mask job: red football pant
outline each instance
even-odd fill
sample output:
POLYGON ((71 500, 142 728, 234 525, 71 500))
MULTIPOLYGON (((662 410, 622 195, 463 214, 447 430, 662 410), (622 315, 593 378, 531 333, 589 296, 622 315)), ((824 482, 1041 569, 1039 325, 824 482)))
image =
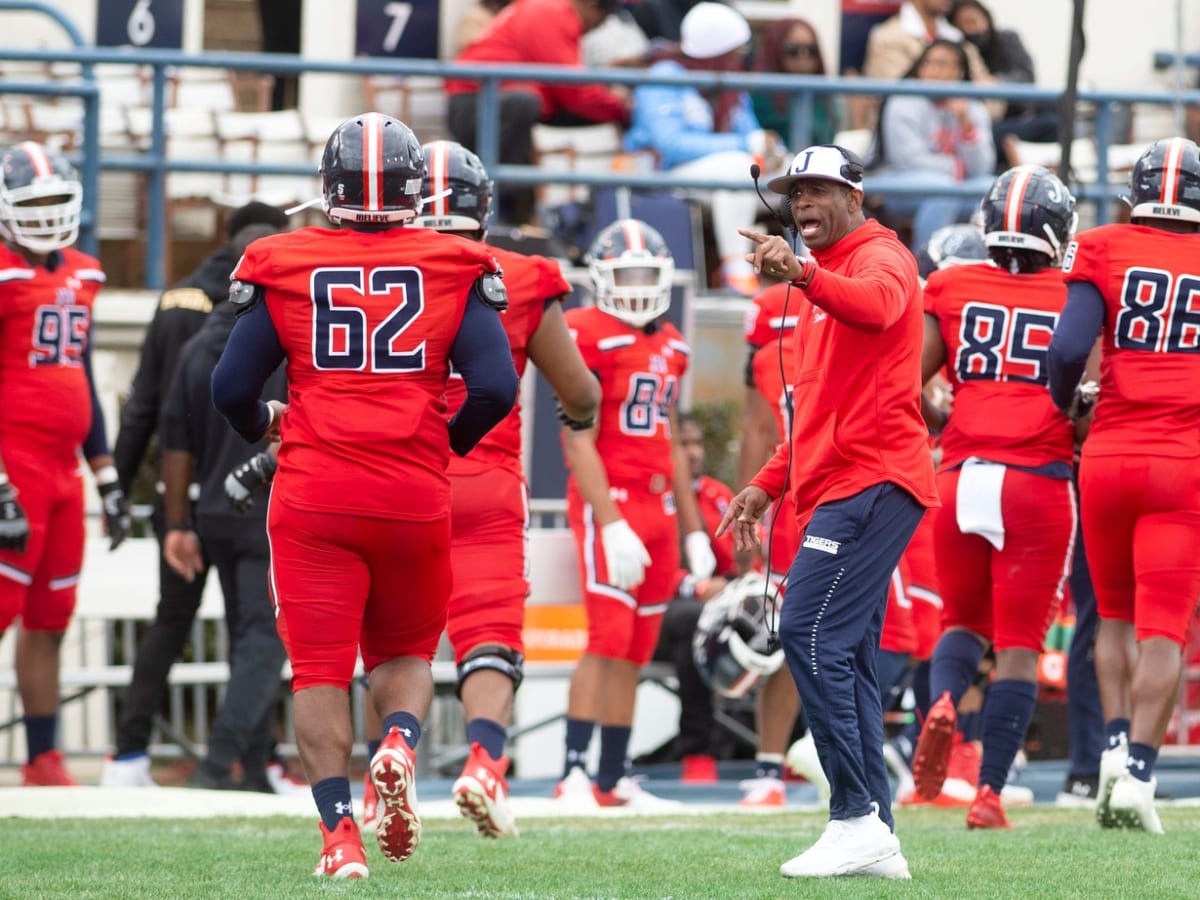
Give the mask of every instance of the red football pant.
POLYGON ((1200 596, 1200 470, 1195 459, 1136 456, 1088 456, 1085 448, 1080 467, 1081 514, 1085 548, 1101 618, 1134 622, 1137 640, 1162 636, 1184 645, 1188 624, 1200 596))
POLYGON ((673 497, 670 492, 634 497, 619 489, 614 489, 622 515, 643 543, 651 559, 642 583, 627 593, 608 584, 605 558, 599 526, 595 523, 591 506, 584 503, 572 480, 567 493, 568 521, 576 539, 588 626, 587 653, 601 657, 629 661, 641 666, 650 661, 657 643, 663 613, 672 596, 680 563, 680 541, 673 497))
POLYGON ((1076 521, 1072 482, 1036 475, 1009 467, 1005 474, 1000 500, 1006 536, 1003 550, 998 551, 980 535, 961 533, 956 518, 959 469, 939 473, 937 486, 944 506, 935 511, 934 528, 937 568, 943 606, 943 629, 962 627, 991 640, 997 650, 1019 649, 1041 652, 1046 632, 1056 615, 1071 563, 1076 521))
POLYGON ((482 645, 499 645, 523 653, 522 635, 525 601, 529 592, 528 534, 529 512, 527 493, 523 478, 502 468, 487 473, 452 477, 452 534, 451 557, 454 579, 446 631, 459 663, 470 650, 482 645))
POLYGON ((25 552, 0 551, 0 634, 20 615, 23 628, 32 631, 66 631, 76 604, 78 582, 83 560, 85 538, 83 485, 79 460, 74 455, 49 460, 44 452, 9 445, 3 448, 5 466, 11 483, 18 491, 17 501, 25 512, 30 531, 25 552))
POLYGON ((449 514, 434 521, 408 521, 299 510, 273 498, 268 515, 268 532, 271 548, 271 589, 276 604, 278 629, 293 668, 293 691, 320 685, 332 685, 349 689, 360 649, 367 673, 381 663, 400 656, 432 659, 445 625, 451 585, 449 514))

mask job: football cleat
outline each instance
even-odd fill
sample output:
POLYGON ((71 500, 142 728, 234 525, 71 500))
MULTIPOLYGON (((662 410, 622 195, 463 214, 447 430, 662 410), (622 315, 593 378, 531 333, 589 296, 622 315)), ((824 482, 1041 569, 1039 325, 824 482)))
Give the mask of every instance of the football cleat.
POLYGON ((159 786, 153 779, 150 773, 150 757, 145 753, 129 759, 121 760, 110 757, 106 762, 99 782, 102 787, 145 787, 154 788, 159 786))
POLYGON ((574 765, 566 776, 556 784, 553 794, 554 798, 568 804, 591 807, 596 807, 596 801, 591 780, 582 768, 574 765))
POLYGON ((273 793, 283 796, 311 796, 311 786, 302 780, 293 775, 282 762, 273 762, 268 764, 265 771, 267 782, 273 793))
POLYGON ((1125 773, 1128 756, 1128 744, 1123 741, 1116 746, 1106 750, 1101 753, 1097 795, 1096 818, 1101 827, 1110 828, 1120 827, 1120 822, 1112 814, 1109 807, 1109 799, 1113 786, 1119 777, 1125 773))
POLYGON ((1109 814, 1117 827, 1143 830, 1153 834, 1163 834, 1164 830, 1157 813, 1154 803, 1156 780, 1144 781, 1127 772, 1118 777, 1109 790, 1108 803, 1109 814))
POLYGON ((475 823, 479 834, 485 837, 519 836, 519 832, 512 812, 507 800, 508 787, 505 776, 509 766, 509 758, 492 759, 479 743, 472 743, 470 755, 459 778, 455 782, 452 788, 453 797, 462 815, 475 823))
POLYGON ((63 754, 57 748, 42 753, 33 758, 30 762, 22 766, 22 786, 38 786, 53 787, 78 786, 79 784, 65 769, 63 754))
POLYGON ((913 757, 912 772, 917 797, 926 801, 934 801, 941 792, 943 784, 946 779, 955 736, 957 732, 957 711, 949 692, 945 692, 931 707, 922 728, 913 757))
POLYGON ((983 785, 979 789, 967 813, 966 824, 969 829, 1009 829, 1013 827, 1007 820, 1000 796, 996 794, 989 785, 983 785))
POLYGON ((1068 776, 1061 789, 1056 796, 1055 805, 1064 808, 1094 808, 1097 800, 1098 776, 1068 776))
POLYGON ((350 878, 368 878, 368 869, 365 858, 365 851, 359 830, 353 819, 346 815, 331 833, 322 822, 320 828, 324 842, 323 848, 318 864, 313 873, 315 877, 350 878))
POLYGON ((640 786, 640 778, 622 776, 610 791, 604 791, 593 783, 592 789, 596 805, 603 807, 624 807, 639 811, 665 811, 682 807, 680 802, 661 798, 647 792, 640 786))
POLYGON ((385 857, 394 862, 402 862, 411 856, 420 841, 421 825, 418 813, 415 780, 416 753, 408 745, 398 728, 393 725, 370 763, 370 773, 381 808, 376 830, 376 840, 385 857))
POLYGON ((741 781, 738 788, 745 793, 737 805, 742 808, 782 808, 786 806, 786 786, 781 778, 761 777, 741 781))

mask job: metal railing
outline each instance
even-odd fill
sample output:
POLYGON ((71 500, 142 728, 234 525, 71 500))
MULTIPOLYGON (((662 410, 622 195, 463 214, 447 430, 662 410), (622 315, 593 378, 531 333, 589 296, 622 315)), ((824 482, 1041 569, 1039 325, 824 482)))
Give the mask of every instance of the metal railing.
MULTIPOLYGON (((75 83, 0 82, 0 92, 78 96, 84 103, 81 148, 77 155, 84 181, 87 214, 81 234, 81 247, 94 252, 98 169, 145 172, 148 179, 145 283, 153 290, 164 284, 165 182, 168 172, 208 172, 228 174, 313 175, 312 167, 293 163, 241 162, 219 159, 182 159, 167 157, 165 115, 168 71, 178 67, 213 68, 285 75, 317 73, 357 76, 419 76, 479 81, 478 152, 489 172, 499 183, 517 185, 553 184, 651 189, 743 189, 749 187, 749 173, 731 172, 727 179, 703 180, 664 173, 557 171, 549 173, 535 166, 499 164, 498 98, 502 81, 517 80, 560 84, 669 85, 779 92, 791 94, 793 133, 788 136, 790 148, 807 146, 815 97, 833 95, 886 96, 895 94, 1058 103, 1061 95, 1057 90, 1026 85, 981 85, 755 73, 663 72, 623 69, 573 69, 536 65, 457 65, 428 60, 375 59, 315 60, 289 55, 220 52, 192 54, 174 50, 85 48, 66 50, 3 49, 0 56, 11 61, 81 64, 81 78, 75 83), (151 72, 152 121, 147 150, 120 154, 100 151, 99 100, 92 73, 95 64, 145 65, 151 72)), ((1094 182, 1073 185, 1080 201, 1097 203, 1097 222, 1106 222, 1118 191, 1107 182, 1116 104, 1200 104, 1200 91, 1175 92, 1083 90, 1079 90, 1078 101, 1093 110, 1098 173, 1094 182)), ((978 191, 954 184, 932 190, 907 184, 902 176, 868 175, 868 192, 882 197, 921 194, 974 197, 978 191)), ((0 10, 47 8, 46 4, 0 1, 0 10)))

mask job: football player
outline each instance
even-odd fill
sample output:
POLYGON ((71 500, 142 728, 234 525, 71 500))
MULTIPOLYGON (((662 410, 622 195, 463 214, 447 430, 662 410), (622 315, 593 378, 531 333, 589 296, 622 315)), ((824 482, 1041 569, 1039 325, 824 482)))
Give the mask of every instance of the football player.
POLYGON ((944 505, 934 513, 935 556, 943 606, 943 633, 934 650, 930 668, 931 706, 916 745, 912 767, 918 797, 931 802, 941 793, 957 728, 957 705, 971 684, 989 644, 996 653, 995 673, 983 708, 982 755, 978 789, 965 817, 968 828, 1010 828, 1000 797, 1037 701, 1037 660, 1059 605, 1072 554, 1076 517, 1072 478, 1075 428, 1045 393, 1047 346, 1067 298, 1058 264, 1075 228, 1074 199, 1059 178, 1045 168, 1021 165, 999 176, 982 202, 984 238, 992 264, 950 266, 931 273, 925 287, 926 323, 921 375, 926 383, 945 367, 955 400, 942 432, 938 488, 944 505))
POLYGON ((691 489, 689 467, 679 443, 676 412, 680 387, 691 350, 679 331, 663 317, 669 308, 674 262, 659 232, 637 219, 623 219, 607 226, 595 238, 586 256, 595 287, 595 307, 570 309, 565 316, 584 360, 601 382, 600 412, 592 428, 563 428, 564 453, 569 472, 567 495, 568 518, 579 550, 580 572, 588 621, 587 647, 571 679, 567 713, 564 776, 554 791, 558 798, 592 804, 646 808, 664 804, 627 775, 627 755, 640 668, 650 660, 657 643, 662 616, 673 591, 680 558, 679 530, 682 524, 689 571, 700 579, 711 576, 716 562, 691 489), (594 785, 587 774, 587 751, 597 722, 600 726, 600 757, 594 785))
POLYGON ((73 248, 80 226, 83 192, 76 173, 63 156, 35 142, 23 142, 5 151, 0 159, 0 393, 0 605, 0 635, 20 616, 15 663, 29 757, 20 774, 26 786, 61 786, 78 784, 67 772, 57 745, 59 648, 74 609, 85 543, 84 501, 79 455, 87 459, 99 490, 111 550, 129 534, 131 521, 106 438, 105 424, 91 370, 92 314, 95 298, 105 278, 97 260, 73 248))
POLYGON ((1079 474, 1083 536, 1099 614, 1095 653, 1108 746, 1101 756, 1097 813, 1101 826, 1163 831, 1154 806, 1154 769, 1175 700, 1187 630, 1200 592, 1200 475, 1200 410, 1194 391, 1200 372, 1200 323, 1196 308, 1200 277, 1196 261, 1200 245, 1200 150, 1191 140, 1172 137, 1152 144, 1137 161, 1130 175, 1130 223, 1105 225, 1082 233, 1068 250, 1063 268, 1069 295, 1049 349, 1050 389, 1056 405, 1066 410, 1078 404, 1080 378, 1097 335, 1102 336, 1099 392, 1088 437, 1083 446, 1079 474))
MULTIPOLYGON (((455 575, 446 626, 458 668, 458 693, 464 708, 470 755, 451 792, 463 815, 474 821, 481 835, 495 837, 519 833, 507 800, 505 745, 515 692, 522 681, 524 603, 529 591, 527 550, 529 505, 521 458, 521 413, 519 402, 499 425, 486 435, 467 457, 452 457, 449 468, 452 502, 451 560, 455 575)), ((547 258, 489 247, 503 270, 509 305, 502 320, 518 375, 533 361, 555 391, 562 421, 570 428, 585 429, 593 425, 599 400, 599 385, 583 361, 565 323, 562 302, 571 290, 557 263, 547 258)), ((493 183, 476 155, 456 142, 436 141, 422 147, 426 165, 423 196, 431 198, 414 224, 484 242, 493 204, 493 183)), ((467 395, 463 379, 452 376, 447 388, 449 412, 457 412, 467 395)))
POLYGON ((415 750, 434 693, 430 662, 445 624, 451 586, 449 455, 463 455, 510 412, 519 384, 497 310, 504 307, 504 289, 493 254, 480 244, 427 229, 404 228, 421 212, 421 189, 425 168, 420 142, 404 123, 371 111, 337 126, 325 146, 320 167, 324 210, 335 229, 306 228, 251 243, 234 273, 229 300, 243 309, 213 374, 213 402, 246 440, 281 439, 268 517, 272 587, 279 631, 292 663, 296 739, 321 819, 324 848, 315 875, 362 878, 368 874, 359 830, 353 818, 348 773, 353 734, 347 695, 360 651, 385 736, 369 767, 382 808, 375 838, 387 859, 402 862, 416 849, 421 833, 414 786, 415 750), (286 358, 290 404, 264 403, 258 399, 269 374, 286 358), (452 363, 466 384, 467 401, 447 423, 445 393, 452 363))

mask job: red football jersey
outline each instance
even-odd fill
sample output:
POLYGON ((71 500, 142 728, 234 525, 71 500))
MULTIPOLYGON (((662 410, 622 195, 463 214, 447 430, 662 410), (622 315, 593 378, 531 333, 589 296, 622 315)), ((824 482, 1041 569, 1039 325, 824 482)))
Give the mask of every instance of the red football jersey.
MULTIPOLYGON (((539 326, 548 303, 561 301, 571 290, 557 263, 542 256, 526 255, 498 248, 489 248, 503 270, 509 305, 501 320, 509 340, 518 377, 523 375, 526 367, 528 342, 539 326)), ((519 399, 509 415, 483 438, 465 458, 452 455, 449 468, 450 475, 480 473, 502 465, 521 475, 521 413, 519 399)), ((447 386, 447 400, 450 413, 456 412, 466 398, 466 388, 460 376, 453 374, 447 386)))
POLYGON ((1196 400, 1200 378, 1200 235, 1177 234, 1142 225, 1106 225, 1084 232, 1069 246, 1064 262, 1064 279, 1093 283, 1105 299, 1106 311, 1103 328, 1100 392, 1084 452, 1093 455, 1147 454, 1180 458, 1200 455, 1200 404, 1196 400))
POLYGON ((954 397, 953 411, 942 435, 942 469, 953 468, 972 455, 1010 465, 1037 466, 1056 461, 1071 462, 1074 448, 1074 429, 1069 419, 1053 405, 1047 386, 1047 350, 1067 295, 1058 269, 1048 268, 1032 274, 1014 274, 993 265, 954 266, 931 273, 924 289, 926 313, 935 317, 946 349, 947 373, 954 397))
POLYGON ((761 347, 778 337, 782 331, 789 331, 795 327, 799 310, 805 298, 802 289, 782 283, 767 288, 753 298, 746 311, 743 326, 745 342, 753 347, 761 347))
POLYGON ((30 264, 19 252, 0 244, 0 451, 13 444, 45 450, 57 457, 74 454, 87 437, 91 426, 92 404, 83 357, 89 341, 93 304, 105 277, 96 259, 73 249, 60 250, 62 259, 53 272, 30 264))
POLYGON ((289 409, 282 422, 282 444, 273 492, 281 500, 301 509, 418 520, 444 517, 450 502, 446 469, 450 455, 445 396, 450 354, 472 285, 482 272, 495 269, 491 251, 486 245, 426 229, 400 228, 379 232, 308 228, 262 238, 249 246, 233 277, 264 287, 267 307, 288 360, 289 409))
POLYGON ((713 536, 724 515, 733 496, 733 491, 725 484, 714 478, 703 475, 695 481, 697 504, 716 560, 715 575, 732 575, 734 571, 734 551, 732 529, 718 538, 713 536))
POLYGON ((768 401, 774 414, 779 441, 786 440, 790 432, 789 398, 791 393, 791 375, 794 369, 794 349, 792 340, 781 340, 776 336, 755 352, 752 362, 754 385, 761 395, 768 401))
POLYGON ((678 399, 681 380, 687 368, 691 349, 676 328, 670 322, 660 321, 651 333, 632 327, 596 307, 569 309, 564 315, 587 367, 599 377, 602 394, 596 442, 610 485, 644 492, 649 484, 657 487, 656 494, 670 489, 674 470, 669 412, 678 399))

